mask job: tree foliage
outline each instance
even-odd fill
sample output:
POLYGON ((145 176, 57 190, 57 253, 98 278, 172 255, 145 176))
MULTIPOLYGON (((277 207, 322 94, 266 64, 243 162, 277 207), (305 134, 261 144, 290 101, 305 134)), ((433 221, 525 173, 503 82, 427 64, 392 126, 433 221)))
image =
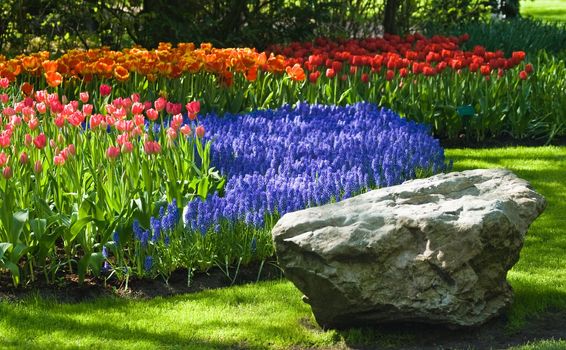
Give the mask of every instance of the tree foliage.
POLYGON ((59 53, 78 47, 108 46, 115 49, 135 44, 153 48, 160 42, 211 42, 217 46, 225 47, 245 45, 261 49, 271 43, 308 40, 316 36, 345 37, 356 37, 377 35, 383 32, 402 33, 422 27, 423 23, 434 22, 446 24, 484 16, 492 7, 502 11, 512 6, 514 0, 461 0, 247 0, 21 0, 1 0, 0 5, 0 52, 8 55, 41 50, 59 53))

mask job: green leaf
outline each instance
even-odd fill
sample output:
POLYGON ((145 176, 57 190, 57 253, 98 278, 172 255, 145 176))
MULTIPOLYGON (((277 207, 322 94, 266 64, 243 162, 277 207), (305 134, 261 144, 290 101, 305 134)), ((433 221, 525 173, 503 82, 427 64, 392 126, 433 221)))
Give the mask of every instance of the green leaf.
POLYGON ((47 220, 45 219, 40 219, 36 218, 31 220, 30 221, 30 227, 36 241, 40 241, 44 234, 45 234, 47 226, 47 220))
POLYGON ((2 242, 4 243, 0 243, 0 260, 1 262, 3 258, 5 254, 5 253, 11 250, 13 246, 12 243, 2 242))
POLYGON ((26 211, 19 211, 15 212, 12 216, 12 224, 10 230, 10 235, 12 243, 16 243, 18 241, 20 233, 21 233, 29 217, 29 213, 26 209, 26 211))
POLYGON ((83 230, 85 226, 94 220, 91 216, 87 216, 76 221, 72 224, 69 230, 65 231, 64 238, 67 243, 73 242, 74 240, 77 236, 83 230))

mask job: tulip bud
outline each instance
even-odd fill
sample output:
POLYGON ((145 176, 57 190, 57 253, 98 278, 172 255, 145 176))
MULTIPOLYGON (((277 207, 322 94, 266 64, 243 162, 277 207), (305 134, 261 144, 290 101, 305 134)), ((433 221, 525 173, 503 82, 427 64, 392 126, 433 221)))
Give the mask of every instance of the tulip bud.
POLYGON ((13 175, 13 173, 11 167, 7 166, 3 169, 2 175, 6 180, 10 179, 13 175))
POLYGON ((30 134, 25 134, 24 139, 24 145, 27 147, 29 147, 32 143, 33 142, 32 137, 30 134))
POLYGON ((29 162, 29 158, 26 152, 22 152, 20 156, 20 163, 23 165, 28 163, 29 162))
POLYGON ((43 169, 42 168, 42 162, 39 160, 37 160, 34 165, 34 169, 33 169, 36 174, 41 173, 43 169))
POLYGON ((74 156, 75 154, 76 156, 76 150, 75 145, 71 143, 67 147, 69 151, 70 154, 74 156))

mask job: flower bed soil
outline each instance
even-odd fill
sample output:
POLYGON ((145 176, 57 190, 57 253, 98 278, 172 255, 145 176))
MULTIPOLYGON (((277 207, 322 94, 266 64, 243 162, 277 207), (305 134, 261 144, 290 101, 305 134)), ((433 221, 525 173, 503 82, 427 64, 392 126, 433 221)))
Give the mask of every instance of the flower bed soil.
MULTIPOLYGON (((266 262, 260 270, 260 264, 256 263, 240 268, 233 283, 220 268, 212 268, 207 273, 202 272, 196 273, 192 276, 190 286, 187 285, 187 270, 178 270, 173 273, 166 284, 163 279, 130 279, 126 290, 125 282, 111 279, 105 283, 102 278, 87 278, 82 285, 78 283, 78 276, 74 274, 59 275, 56 284, 47 284, 41 275, 30 285, 14 288, 11 283, 11 279, 7 276, 1 276, 0 281, 0 300, 16 301, 37 295, 43 298, 51 299, 64 303, 76 303, 86 301, 105 296, 113 296, 140 299, 145 299, 157 297, 164 297, 182 294, 199 292, 204 290, 221 288, 260 281, 273 280, 283 278, 281 270, 272 262, 266 262)), ((235 268, 230 268, 230 278, 235 275, 235 268)))

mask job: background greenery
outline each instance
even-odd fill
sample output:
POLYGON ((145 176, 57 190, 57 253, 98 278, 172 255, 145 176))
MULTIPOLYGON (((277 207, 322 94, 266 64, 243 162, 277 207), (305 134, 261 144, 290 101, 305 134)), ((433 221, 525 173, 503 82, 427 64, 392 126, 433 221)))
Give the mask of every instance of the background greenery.
POLYGON ((146 47, 154 47, 161 41, 176 42, 211 42, 217 46, 250 46, 262 49, 268 44, 310 39, 316 36, 343 37, 359 37, 381 33, 383 28, 390 33, 404 33, 411 29, 419 28, 434 21, 436 25, 445 26, 489 17, 492 11, 505 13, 509 16, 516 16, 518 8, 517 0, 506 1, 503 7, 495 0, 321 0, 85 0, 64 0, 60 1, 44 0, 3 0, 0 4, 0 53, 11 55, 41 50, 59 53, 75 47, 89 48, 104 45, 115 49, 136 44, 146 47))

